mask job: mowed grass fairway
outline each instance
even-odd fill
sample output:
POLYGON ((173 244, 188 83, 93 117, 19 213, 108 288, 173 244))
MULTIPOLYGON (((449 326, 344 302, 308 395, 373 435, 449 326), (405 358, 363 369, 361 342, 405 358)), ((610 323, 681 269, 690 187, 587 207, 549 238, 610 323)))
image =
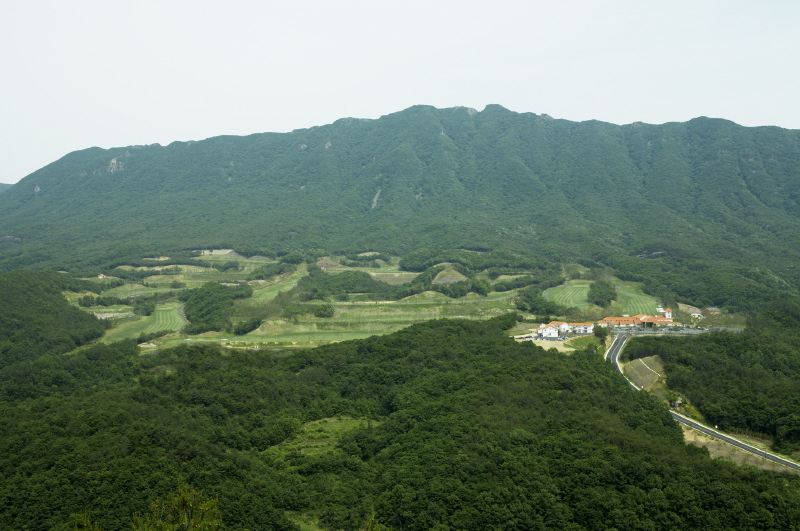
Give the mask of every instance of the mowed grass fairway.
POLYGON ((149 316, 133 321, 122 323, 116 327, 107 331, 102 340, 108 343, 138 337, 143 333, 148 334, 165 330, 176 331, 183 327, 184 321, 179 314, 178 309, 181 303, 168 303, 157 306, 155 311, 149 316))
MULTIPOLYGON (((641 314, 654 315, 659 302, 653 297, 637 292, 638 286, 631 283, 622 283, 615 280, 614 283, 617 287, 616 294, 616 301, 608 310, 613 314, 621 314, 634 315, 641 314)), ((572 280, 568 284, 551 288, 545 291, 545 298, 566 307, 576 307, 582 310, 586 310, 591 306, 588 301, 588 293, 591 283, 590 281, 572 280)))
POLYGON ((255 289, 252 296, 242 303, 258 305, 257 304, 270 301, 280 292, 292 289, 307 272, 306 266, 301 266, 293 273, 289 277, 278 282, 260 289, 255 289))
POLYGON ((566 307, 576 307, 582 310, 586 310, 590 305, 588 301, 588 293, 591 283, 588 281, 581 281, 571 280, 568 284, 551 288, 546 290, 545 297, 549 300, 566 307))
POLYGON ((657 300, 653 297, 632 291, 624 288, 617 288, 617 302, 613 305, 612 309, 619 307, 621 313, 632 315, 644 314, 649 315, 655 315, 658 304, 657 300))

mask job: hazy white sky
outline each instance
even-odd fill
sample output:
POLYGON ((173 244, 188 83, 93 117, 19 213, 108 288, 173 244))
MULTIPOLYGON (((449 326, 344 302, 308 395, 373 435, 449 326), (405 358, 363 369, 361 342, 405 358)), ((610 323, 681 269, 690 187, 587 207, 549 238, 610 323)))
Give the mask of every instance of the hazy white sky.
POLYGON ((11 183, 76 149, 201 139, 219 135, 285 131, 329 123, 341 117, 378 117, 419 103, 443 107, 463 105, 480 109, 495 102, 517 112, 545 113, 570 120, 597 119, 614 123, 684 121, 700 115, 726 118, 746 126, 775 125, 800 130, 800 2, 796 0, 629 0, 355 1, 176 1, 4 0, 0 4, 0 98, 0 182, 11 183))

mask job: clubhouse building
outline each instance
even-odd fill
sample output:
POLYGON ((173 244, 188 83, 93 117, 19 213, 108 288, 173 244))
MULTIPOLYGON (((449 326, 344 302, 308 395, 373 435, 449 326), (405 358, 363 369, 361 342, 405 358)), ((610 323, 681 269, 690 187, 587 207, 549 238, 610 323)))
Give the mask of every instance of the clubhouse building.
POLYGON ((612 328, 634 328, 664 326, 671 326, 674 324, 672 316, 672 311, 669 307, 663 310, 663 315, 649 315, 641 314, 633 316, 611 317, 607 317, 597 322, 597 325, 612 328))

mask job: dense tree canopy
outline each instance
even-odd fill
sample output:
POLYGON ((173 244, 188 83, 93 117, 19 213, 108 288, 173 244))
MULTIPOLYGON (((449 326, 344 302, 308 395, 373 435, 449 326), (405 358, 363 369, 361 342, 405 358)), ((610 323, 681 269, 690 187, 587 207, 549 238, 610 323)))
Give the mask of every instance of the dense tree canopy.
POLYGON ((611 305, 612 301, 616 299, 616 289, 610 281, 598 280, 591 283, 588 293, 588 301, 593 304, 606 308, 611 305))
POLYGON ((133 513, 148 514, 151 501, 163 498, 180 480, 216 499, 225 529, 297 529, 291 515, 306 514, 327 528, 356 530, 368 523, 399 529, 461 529, 732 528, 790 529, 800 523, 800 480, 710 460, 704 450, 683 445, 680 430, 663 407, 647 395, 630 390, 619 374, 590 351, 569 356, 510 340, 503 331, 516 321, 512 315, 485 322, 440 320, 417 325, 388 336, 341 343, 289 354, 231 350, 191 345, 140 356, 132 343, 98 347, 22 363, 44 381, 60 373, 71 385, 43 385, 26 378, 0 379, 0 467, 0 516, 7 528, 71 529, 70 516, 91 510, 92 522, 106 530, 128 527, 133 513), (339 433, 330 449, 319 454, 286 449, 285 443, 302 433, 304 423, 339 416, 365 419, 360 427, 339 433))
POLYGON ((53 272, 17 271, 0 275, 0 368, 25 360, 34 359, 46 354, 67 352, 102 335, 106 325, 94 316, 69 305, 61 292, 68 290, 83 291, 100 289, 89 282, 76 280, 66 274, 53 272))

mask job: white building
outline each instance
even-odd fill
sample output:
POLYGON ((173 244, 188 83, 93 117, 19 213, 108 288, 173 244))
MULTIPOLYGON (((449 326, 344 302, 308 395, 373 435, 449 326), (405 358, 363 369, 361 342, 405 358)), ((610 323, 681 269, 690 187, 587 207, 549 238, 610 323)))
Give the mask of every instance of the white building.
POLYGON ((551 323, 541 325, 538 329, 531 329, 532 333, 541 337, 558 337, 565 334, 572 333, 586 334, 592 332, 594 327, 594 323, 571 323, 555 321, 549 322, 551 323))

